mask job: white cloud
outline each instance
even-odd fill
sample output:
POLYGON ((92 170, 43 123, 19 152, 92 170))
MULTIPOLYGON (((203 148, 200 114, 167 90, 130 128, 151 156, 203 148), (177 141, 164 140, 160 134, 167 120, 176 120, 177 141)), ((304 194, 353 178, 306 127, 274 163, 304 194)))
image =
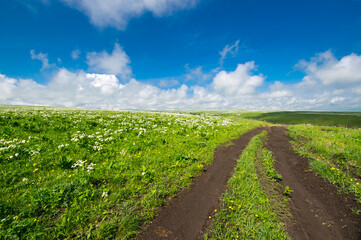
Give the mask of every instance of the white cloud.
POLYGON ((105 95, 111 95, 117 92, 115 91, 124 87, 124 85, 120 84, 118 79, 117 79, 115 75, 97 74, 86 74, 86 77, 93 80, 90 84, 95 87, 101 89, 101 93, 105 95))
POLYGON ((115 75, 105 74, 90 74, 81 70, 73 72, 61 67, 47 84, 39 84, 32 80, 26 79, 14 79, 0 74, 0 104, 44 105, 49 106, 77 107, 86 108, 109 109, 146 109, 150 110, 161 109, 227 109, 250 110, 293 110, 297 109, 306 110, 320 110, 361 109, 361 98, 347 91, 341 95, 336 95, 332 92, 317 93, 310 95, 306 92, 301 91, 295 92, 295 85, 285 85, 281 83, 274 83, 268 91, 262 93, 226 95, 213 89, 212 84, 208 86, 194 86, 190 87, 184 84, 176 88, 164 89, 132 79, 122 85, 115 75))
POLYGON ((261 94, 262 97, 269 98, 279 98, 290 97, 292 96, 292 92, 290 90, 286 89, 285 85, 279 81, 275 81, 274 84, 273 84, 269 87, 270 91, 265 93, 261 94))
POLYGON ((344 97, 333 97, 330 101, 331 104, 339 104, 344 102, 346 98, 344 97))
POLYGON ((40 61, 42 62, 42 66, 41 70, 43 70, 51 67, 53 66, 49 64, 48 55, 48 54, 44 53, 46 54, 39 52, 41 53, 36 54, 34 49, 33 49, 30 51, 31 59, 35 59, 40 61))
POLYGON ((9 78, 4 75, 0 74, 0 90, 1 88, 0 100, 5 100, 11 98, 13 94, 13 91, 17 89, 16 88, 15 84, 17 80, 12 78, 9 78))
POLYGON ((154 16, 159 17, 171 15, 172 13, 176 11, 193 7, 197 4, 199 0, 61 0, 69 6, 77 9, 87 15, 90 19, 92 23, 99 27, 113 26, 119 29, 124 30, 130 19, 139 17, 146 12, 151 12, 154 16))
POLYGON ((304 80, 301 84, 307 85, 308 84, 315 84, 319 82, 326 86, 348 87, 352 85, 359 84, 361 83, 361 56, 353 53, 349 55, 345 56, 339 60, 333 55, 331 51, 326 51, 318 54, 308 62, 304 60, 300 61, 297 66, 304 70, 307 75, 304 80))
POLYGON ((252 75, 250 71, 255 70, 256 67, 253 61, 252 62, 248 62, 244 64, 238 64, 238 65, 235 71, 227 73, 226 71, 222 71, 217 74, 214 79, 212 85, 215 90, 220 93, 228 96, 243 95, 251 94, 255 93, 257 87, 261 86, 263 84, 264 78, 262 74, 258 75, 252 75))
POLYGON ((76 49, 72 51, 71 56, 73 60, 74 60, 78 59, 81 53, 82 52, 78 49, 76 49))
POLYGON ((228 54, 234 55, 234 54, 238 53, 239 48, 239 44, 240 40, 238 40, 232 45, 226 45, 223 49, 223 50, 218 53, 221 55, 220 61, 219 61, 222 66, 224 61, 224 60, 228 54))
MULTIPOLYGON (((70 71, 64 68, 56 69, 52 78, 45 84, 40 84, 31 79, 16 79, 0 74, 0 104, 40 105, 108 109, 229 109, 252 110, 356 110, 361 108, 361 84, 353 81, 347 80, 346 86, 335 83, 328 85, 327 79, 314 78, 320 67, 327 61, 328 70, 335 68, 336 73, 344 72, 334 67, 349 56, 358 57, 352 54, 344 57, 339 61, 327 52, 323 56, 318 55, 317 65, 312 64, 315 60, 308 62, 304 61, 299 63, 305 69, 306 75, 301 82, 292 84, 285 84, 279 81, 265 84, 265 77, 261 74, 255 74, 256 67, 254 62, 247 62, 243 64, 239 64, 235 70, 229 72, 217 70, 214 74, 212 82, 188 86, 175 78, 162 79, 165 81, 151 81, 168 89, 163 89, 155 85, 139 81, 131 78, 131 70, 129 66, 130 59, 123 50, 116 44, 112 53, 103 52, 87 54, 89 69, 96 72, 86 72, 82 70, 70 71), (119 78, 123 78, 121 84, 119 78)), ((201 67, 190 69, 186 69, 190 79, 194 79, 198 82, 204 74, 201 67)), ((179 79, 187 79, 186 74, 179 79)))
POLYGON ((124 79, 128 78, 132 73, 131 67, 129 66, 130 60, 128 56, 119 45, 120 44, 115 44, 114 48, 112 53, 110 54, 105 51, 99 52, 93 52, 87 53, 87 63, 89 67, 89 70, 93 71, 97 73, 112 74, 118 75, 124 79))

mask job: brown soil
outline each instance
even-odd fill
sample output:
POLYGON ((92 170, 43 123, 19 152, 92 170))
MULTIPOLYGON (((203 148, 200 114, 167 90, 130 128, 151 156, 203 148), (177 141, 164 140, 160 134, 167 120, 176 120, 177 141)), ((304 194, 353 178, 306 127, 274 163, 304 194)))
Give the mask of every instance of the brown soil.
POLYGON ((232 175, 236 162, 244 148, 245 148, 252 137, 260 133, 265 128, 258 128, 247 133, 241 136, 230 144, 224 144, 217 148, 214 153, 214 159, 213 164, 207 167, 205 172, 199 177, 194 180, 190 189, 182 190, 178 197, 172 199, 167 207, 160 209, 159 214, 152 222, 138 237, 139 240, 171 239, 186 240, 192 240, 203 236, 204 231, 210 222, 209 217, 214 213, 214 209, 219 209, 219 198, 226 189, 228 180, 232 175))
POLYGON ((361 239, 359 229, 361 226, 361 217, 350 210, 351 208, 360 209, 360 205, 354 200, 354 196, 350 195, 340 194, 334 186, 324 181, 309 170, 308 160, 296 154, 291 148, 289 141, 293 140, 286 134, 286 127, 271 127, 269 130, 269 140, 267 146, 268 149, 273 152, 276 162, 275 167, 277 172, 282 175, 282 183, 285 188, 287 186, 294 191, 291 195, 291 213, 295 223, 288 224, 287 231, 292 239, 315 239, 319 240, 328 239, 361 239))
POLYGON ((309 170, 308 160, 296 154, 291 148, 291 138, 286 135, 286 127, 257 128, 232 141, 233 144, 224 144, 215 150, 213 164, 208 166, 204 174, 194 180, 190 189, 182 190, 178 197, 171 199, 169 205, 161 209, 158 216, 139 234, 138 240, 168 239, 189 240, 202 238, 205 230, 210 223, 210 217, 219 206, 219 198, 225 190, 240 154, 247 145, 251 138, 267 128, 269 132, 269 140, 266 147, 272 151, 276 160, 276 171, 282 175, 282 184, 293 190, 290 203, 291 213, 294 221, 287 224, 287 232, 292 239, 315 239, 319 240, 328 239, 361 239, 359 228, 361 224, 361 216, 355 214, 350 209, 360 209, 360 205, 355 202, 352 195, 339 194, 336 188, 324 181, 309 170))

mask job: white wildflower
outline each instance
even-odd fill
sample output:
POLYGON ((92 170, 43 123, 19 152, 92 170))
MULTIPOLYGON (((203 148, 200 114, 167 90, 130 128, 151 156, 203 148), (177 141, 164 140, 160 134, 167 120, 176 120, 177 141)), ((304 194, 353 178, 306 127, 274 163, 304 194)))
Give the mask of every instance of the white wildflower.
POLYGON ((23 182, 28 181, 28 178, 23 178, 22 180, 23 182))
POLYGON ((71 168, 76 168, 78 166, 82 167, 85 162, 86 161, 78 160, 76 163, 71 166, 71 168))
POLYGON ((93 146, 93 150, 98 151, 100 151, 102 148, 102 146, 93 146))
POLYGON ((103 192, 102 195, 102 197, 106 198, 107 196, 108 198, 108 193, 107 192, 103 192))
POLYGON ((97 165, 96 164, 90 163, 87 167, 87 172, 88 172, 94 169, 93 166, 97 165))

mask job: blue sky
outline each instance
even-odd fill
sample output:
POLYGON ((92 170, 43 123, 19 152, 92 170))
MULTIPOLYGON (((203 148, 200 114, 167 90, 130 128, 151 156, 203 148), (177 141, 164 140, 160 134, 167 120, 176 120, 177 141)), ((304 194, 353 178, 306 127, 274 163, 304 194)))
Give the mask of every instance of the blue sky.
POLYGON ((230 0, 18 0, 9 1, 0 0, 0 104, 42 105, 108 109, 229 109, 252 110, 361 110, 361 0, 304 1, 230 0))

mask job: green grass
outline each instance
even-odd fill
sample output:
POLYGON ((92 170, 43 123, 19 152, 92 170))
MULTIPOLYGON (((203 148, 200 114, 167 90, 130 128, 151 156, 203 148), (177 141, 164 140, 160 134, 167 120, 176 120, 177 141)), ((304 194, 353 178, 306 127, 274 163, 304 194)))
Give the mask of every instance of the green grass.
POLYGON ((264 179, 263 182, 273 182, 275 184, 273 177, 268 178, 262 174, 273 172, 272 177, 276 173, 273 167, 271 153, 262 148, 262 141, 266 136, 265 130, 263 133, 253 138, 239 159, 234 174, 228 183, 229 187, 221 199, 221 209, 215 211, 212 222, 207 234, 205 235, 205 239, 288 239, 284 229, 284 224, 278 219, 283 218, 277 215, 282 211, 287 208, 286 203, 278 199, 277 194, 267 183, 261 184, 260 180, 264 179), (255 167, 258 165, 262 165, 267 162, 266 170, 255 167), (257 169, 262 173, 261 179, 257 173, 257 169))
POLYGON ((298 153, 311 159, 310 167, 323 178, 327 180, 331 183, 337 186, 343 191, 347 193, 352 193, 356 196, 358 201, 361 203, 361 187, 360 183, 361 173, 361 131, 358 129, 351 129, 332 127, 323 127, 307 125, 295 125, 289 127, 290 132, 289 135, 294 138, 293 147, 298 153))
POLYGON ((207 115, 222 116, 233 119, 242 118, 259 120, 277 124, 309 124, 321 126, 332 126, 352 128, 361 128, 361 111, 337 111, 333 112, 327 111, 244 111, 230 110, 231 111, 220 110, 198 111, 180 111, 182 112, 191 114, 196 115, 207 115))
POLYGON ((285 111, 283 112, 241 112, 239 115, 245 118, 266 121, 271 123, 284 124, 309 124, 323 126, 332 126, 354 128, 361 128, 361 112, 333 112, 311 111, 297 111, 291 112, 285 111))
POLYGON ((274 164, 275 160, 272 155, 272 152, 266 149, 263 149, 263 164, 265 169, 266 175, 273 179, 279 181, 277 180, 282 180, 282 176, 276 172, 275 167, 274 169, 274 164))
POLYGON ((189 186, 192 178, 202 173, 203 166, 212 163, 213 149, 220 144, 263 124, 256 121, 221 117, 163 113, 99 111, 36 107, 0 106, 0 239, 127 239, 134 238, 142 225, 148 223, 154 216, 158 207, 166 203, 166 198, 175 196, 180 190, 189 186))

